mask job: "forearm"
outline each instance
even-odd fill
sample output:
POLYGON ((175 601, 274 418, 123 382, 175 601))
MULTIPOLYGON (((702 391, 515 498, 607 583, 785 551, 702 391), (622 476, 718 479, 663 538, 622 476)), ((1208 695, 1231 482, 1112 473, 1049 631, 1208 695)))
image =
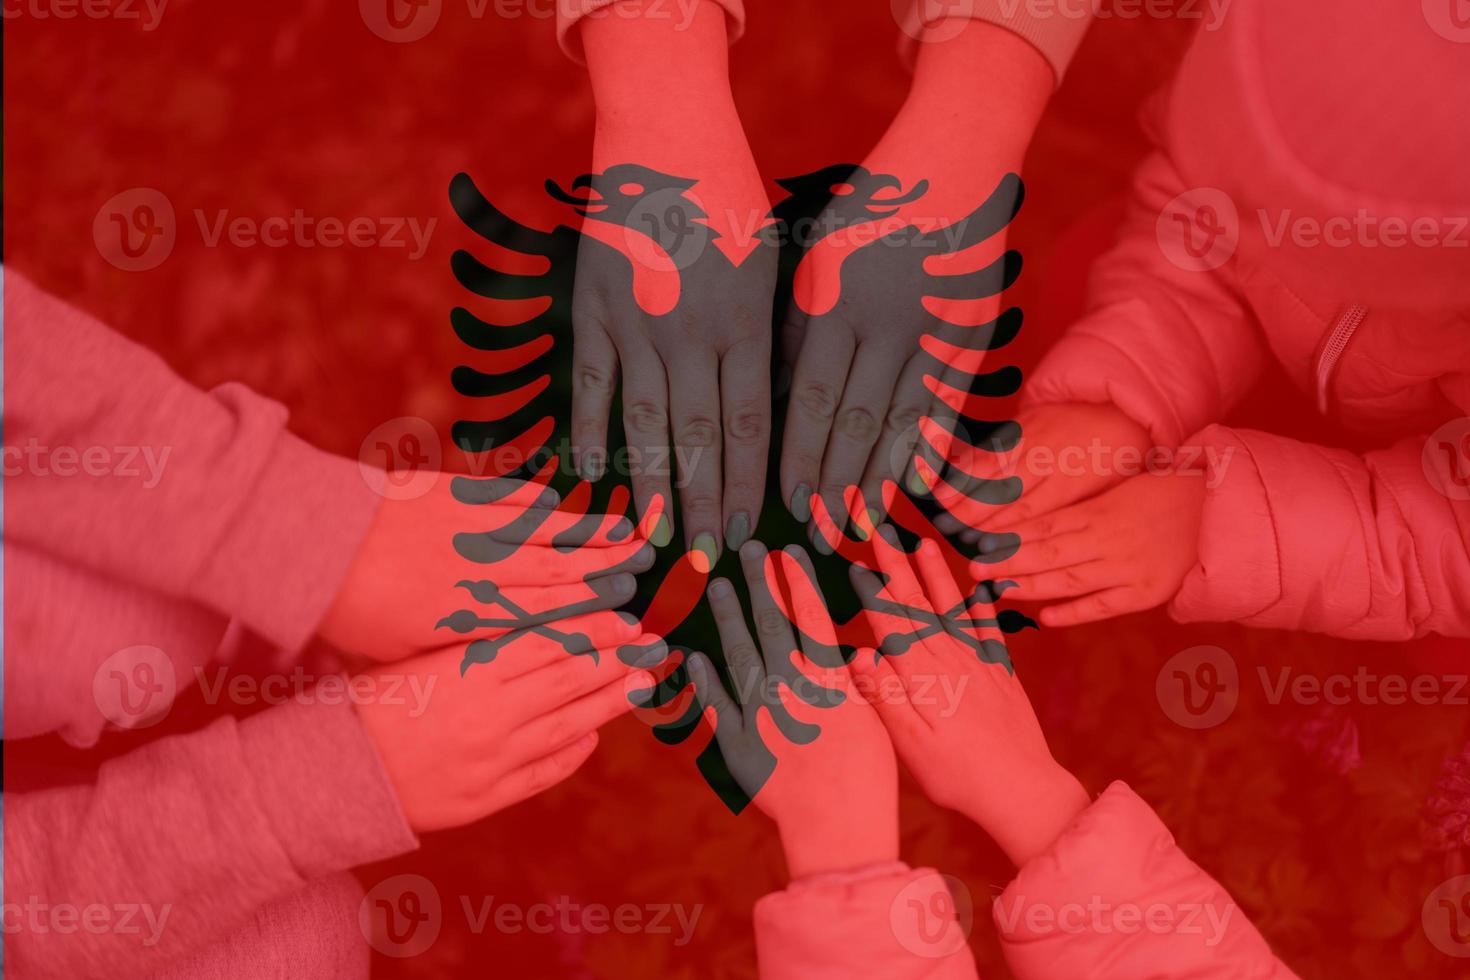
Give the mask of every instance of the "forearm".
POLYGON ((903 107, 866 162, 871 170, 931 181, 930 204, 948 195, 958 197, 950 210, 971 209, 977 184, 987 193, 1001 172, 1018 169, 1053 88, 1052 70, 1036 49, 1010 31, 975 20, 954 37, 922 45, 912 86, 903 107))

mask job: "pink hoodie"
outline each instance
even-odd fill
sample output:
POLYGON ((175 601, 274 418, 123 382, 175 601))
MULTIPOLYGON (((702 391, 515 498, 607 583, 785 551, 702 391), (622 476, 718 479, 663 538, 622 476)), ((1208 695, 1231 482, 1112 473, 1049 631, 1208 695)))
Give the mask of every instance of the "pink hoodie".
POLYGON ((1370 0, 1284 4, 1236 0, 1218 31, 1200 33, 1150 121, 1159 147, 1136 173, 1130 212, 1119 242, 1093 271, 1088 314, 1053 348, 1026 388, 1030 402, 1111 402, 1149 429, 1161 446, 1185 446, 1213 463, 1196 564, 1170 608, 1178 621, 1225 620, 1381 641, 1470 630, 1470 349, 1470 185, 1463 170, 1470 155, 1470 28, 1456 36, 1447 0, 1442 24, 1435 4, 1385 4, 1370 0), (1269 357, 1351 438, 1351 448, 1333 448, 1217 424, 1254 388, 1269 357))
MULTIPOLYGON (((321 454, 285 431, 284 409, 232 384, 206 395, 180 380, 159 358, 5 271, 5 738, 10 741, 54 732, 77 747, 95 746, 112 720, 132 727, 147 722, 195 683, 195 670, 229 653, 228 632, 250 628, 294 655, 311 635, 338 588, 379 501, 353 462, 321 454), (144 447, 161 466, 125 465, 125 454, 144 447), (165 661, 129 658, 139 645, 158 649, 165 661)), ((366 977, 368 948, 355 924, 361 891, 345 870, 408 851, 417 845, 372 745, 350 706, 292 702, 239 720, 225 716, 192 733, 161 738, 102 765, 94 783, 5 796, 4 889, 8 901, 5 965, 16 977, 188 976, 366 977), (80 928, 58 916, 103 915, 114 928, 80 928)))
MULTIPOLYGON (((1283 965, 1224 889, 1184 854, 1150 808, 1123 783, 1114 783, 1062 833, 1047 851, 1031 860, 995 901, 991 910, 1008 966, 1022 980, 1218 976, 1242 980, 1285 980, 1296 976, 1283 965)), ((843 980, 861 975, 896 980, 968 980, 978 975, 943 879, 934 871, 897 865, 794 882, 788 890, 764 897, 755 909, 757 950, 762 980, 843 980)))

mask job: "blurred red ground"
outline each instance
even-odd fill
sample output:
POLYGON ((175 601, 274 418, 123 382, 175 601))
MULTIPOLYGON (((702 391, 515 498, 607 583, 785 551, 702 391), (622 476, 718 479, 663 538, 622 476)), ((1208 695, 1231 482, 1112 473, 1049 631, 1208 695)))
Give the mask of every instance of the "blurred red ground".
MULTIPOLYGON (((226 4, 171 0, 156 31, 129 21, 19 17, 5 21, 5 261, 154 349, 201 387, 238 379, 288 404, 296 431, 333 451, 356 456, 363 435, 388 418, 418 414, 446 431, 456 412, 447 377, 459 354, 445 315, 456 299, 447 256, 465 241, 445 203, 449 176, 466 169, 512 214, 547 225, 556 217, 540 184, 586 170, 593 115, 584 75, 558 53, 547 18, 471 18, 464 3, 446 2, 442 21, 424 41, 392 45, 369 32, 352 3, 226 4), (402 250, 205 247, 192 214, 288 215, 298 207, 311 216, 438 218, 428 254, 415 263, 402 250), (103 260, 92 240, 92 220, 108 197, 139 185, 163 191, 179 213, 179 244, 153 272, 124 273, 103 260)), ((1465 708, 1357 706, 1337 710, 1270 704, 1255 677, 1256 666, 1294 665, 1301 672, 1457 672, 1465 660, 1446 642, 1391 647, 1228 628, 1177 627, 1159 612, 1083 629, 1023 634, 1012 650, 1059 758, 1095 792, 1122 778, 1157 808, 1186 850, 1232 891, 1285 960, 1306 978, 1452 976, 1451 963, 1426 942, 1419 921, 1424 896, 1463 864, 1463 854, 1425 851, 1418 814, 1442 763, 1466 741, 1465 708), (1155 675, 1171 654, 1207 642, 1229 650, 1246 678, 1234 717, 1198 734, 1172 724, 1154 698, 1155 675), (1340 747, 1356 732, 1362 759, 1347 773, 1340 747)), ((785 882, 779 843, 762 816, 731 817, 701 781, 686 750, 663 747, 630 718, 609 728, 596 757, 569 785, 475 826, 426 838, 421 852, 361 874, 366 885, 404 870, 428 875, 446 901, 445 931, 422 957, 375 962, 379 977, 745 977, 754 975, 751 904, 785 882), (481 900, 703 905, 694 940, 681 949, 666 935, 475 935, 459 910, 459 895, 481 900)), ((1135 119, 1142 100, 1166 80, 1188 40, 1191 22, 1111 19, 1095 26, 1045 120, 1027 164, 1027 203, 1012 239, 1029 263, 1014 298, 1029 318, 1013 356, 1030 365, 1078 302, 1080 263, 1107 243, 1108 215, 1145 143, 1135 119)), ((757 157, 771 179, 862 156, 901 102, 905 84, 888 3, 752 2, 749 33, 733 54, 736 95, 757 157)), ((903 857, 962 878, 979 908, 973 943, 985 977, 1005 977, 986 907, 1012 874, 1002 855, 976 830, 905 788, 903 857)), ((50 742, 6 746, 7 787, 83 778, 99 758, 50 742)), ((1245 417, 1331 442, 1302 404, 1254 400, 1245 417)))

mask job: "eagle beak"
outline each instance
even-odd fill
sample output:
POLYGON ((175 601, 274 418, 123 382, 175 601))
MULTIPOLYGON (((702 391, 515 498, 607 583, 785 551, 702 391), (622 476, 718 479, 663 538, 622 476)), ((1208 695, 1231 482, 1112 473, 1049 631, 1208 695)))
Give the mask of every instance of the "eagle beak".
MULTIPOLYGON (((579 197, 562 189, 554 180, 548 179, 545 183, 545 188, 551 197, 563 203, 572 205, 582 217, 590 216, 591 210, 602 211, 608 206, 600 198, 584 197, 579 197)), ((571 185, 573 190, 584 189, 596 193, 593 188, 593 174, 583 174, 574 179, 571 185)))
MULTIPOLYGON (((868 209, 874 217, 887 217, 897 213, 899 207, 917 200, 927 193, 929 186, 927 179, 920 179, 909 192, 894 197, 881 199, 874 197, 869 200, 868 209), (878 208, 888 209, 880 212, 878 208)), ((901 181, 891 176, 885 176, 879 179, 879 187, 903 188, 901 181)))

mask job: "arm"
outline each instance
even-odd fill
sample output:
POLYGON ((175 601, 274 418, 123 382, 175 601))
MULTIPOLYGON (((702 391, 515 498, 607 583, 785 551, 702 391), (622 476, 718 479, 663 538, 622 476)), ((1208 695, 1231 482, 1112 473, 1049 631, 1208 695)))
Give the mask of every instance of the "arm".
POLYGON ((708 592, 738 700, 729 696, 705 654, 690 656, 689 671, 724 762, 753 802, 777 824, 793 882, 785 889, 761 898, 754 910, 759 971, 763 979, 879 976, 910 980, 965 980, 977 974, 943 879, 931 869, 912 869, 898 860, 897 775, 892 748, 874 711, 857 692, 831 641, 834 630, 807 553, 796 547, 772 556, 756 541, 741 548, 741 562, 759 638, 759 651, 749 635, 740 603, 729 581, 715 580, 708 592), (821 727, 815 740, 792 741, 793 722, 821 727), (779 598, 783 580, 792 600, 787 608, 779 598), (800 646, 790 625, 800 629, 800 646))
POLYGON ((1459 486, 1464 449, 1441 436, 1416 437, 1362 456, 1266 433, 1210 426, 1193 438, 1186 450, 1198 449, 1209 476, 1199 534, 1199 555, 1169 609, 1178 621, 1231 620, 1266 628, 1298 629, 1364 640, 1405 640, 1431 634, 1470 637, 1470 495, 1459 486))
POLYGON ((301 647, 320 621, 368 527, 380 499, 366 484, 356 462, 321 453, 287 431, 285 409, 234 383, 204 393, 177 377, 161 359, 6 269, 4 297, 6 463, 20 472, 5 479, 5 537, 140 587, 193 601, 243 621, 287 650, 301 647), (101 469, 85 454, 100 450, 113 464, 101 469))
POLYGON ((49 907, 139 905, 136 931, 34 929, 7 916, 6 955, 17 975, 60 978, 152 974, 168 961, 213 944, 248 922, 258 909, 321 876, 403 853, 417 846, 384 771, 351 707, 316 704, 278 707, 245 720, 223 719, 196 733, 166 738, 103 764, 93 785, 5 795, 5 883, 7 895, 34 896, 49 907))
MULTIPOLYGON (((612 178, 607 191, 636 199, 637 221, 588 218, 582 232, 614 246, 614 252, 585 237, 579 253, 574 319, 572 433, 578 469, 589 480, 602 475, 613 394, 621 375, 623 423, 629 446, 641 459, 667 458, 666 447, 677 446, 683 543, 715 559, 724 544, 737 549, 759 522, 770 425, 769 365, 771 309, 777 257, 768 232, 770 205, 730 94, 726 46, 740 8, 697 3, 686 24, 670 17, 671 6, 622 0, 581 21, 572 36, 584 47, 597 109, 594 175, 626 170, 642 176, 612 178), (673 268, 673 302, 630 291, 618 251, 634 265, 673 268)), ((637 469, 631 476, 640 514, 658 497, 669 503, 674 483, 666 467, 637 469)), ((672 537, 672 524, 665 523, 654 536, 661 547, 672 537)))
POLYGON ((873 703, 905 764, 932 798, 976 820, 1017 864, 1020 874, 995 903, 993 912, 1009 965, 1020 978, 1193 976, 1291 977, 1225 891, 1181 852, 1151 810, 1122 784, 1115 784, 1093 803, 1076 779, 1052 759, 1031 705, 1008 664, 984 662, 974 654, 972 616, 987 617, 984 590, 965 598, 934 543, 925 541, 911 563, 895 546, 876 548, 886 586, 859 568, 853 574, 872 616, 893 616, 872 599, 883 589, 903 597, 914 625, 940 623, 944 626, 898 655, 855 661, 865 696, 873 703), (946 675, 964 698, 946 706, 908 695, 910 678, 930 678, 946 675))

